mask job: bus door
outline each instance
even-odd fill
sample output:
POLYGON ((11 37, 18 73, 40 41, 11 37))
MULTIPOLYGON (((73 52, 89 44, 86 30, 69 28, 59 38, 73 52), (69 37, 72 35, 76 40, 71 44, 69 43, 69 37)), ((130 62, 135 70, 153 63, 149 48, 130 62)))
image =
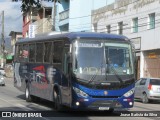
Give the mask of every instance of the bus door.
POLYGON ((62 90, 61 88, 62 92, 61 91, 62 94, 62 103, 64 104, 71 105, 71 92, 70 77, 69 73, 70 71, 70 59, 68 54, 69 50, 69 46, 67 47, 65 47, 63 51, 63 61, 64 59, 63 64, 63 68, 64 74, 62 78, 62 90))

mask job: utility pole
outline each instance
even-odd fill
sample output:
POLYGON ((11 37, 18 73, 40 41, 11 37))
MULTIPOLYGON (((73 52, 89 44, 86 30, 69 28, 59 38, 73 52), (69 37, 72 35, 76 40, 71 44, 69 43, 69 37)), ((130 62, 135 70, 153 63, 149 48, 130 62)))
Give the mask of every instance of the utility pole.
POLYGON ((4 58, 5 54, 4 56, 5 45, 4 34, 4 11, 2 11, 2 16, 1 14, 2 18, 2 22, 1 20, 2 24, 1 22, 2 27, 1 40, 2 38, 1 43, 1 50, 2 56, 1 67, 4 68, 4 58))
POLYGON ((54 16, 53 21, 53 31, 55 31, 55 27, 56 17, 56 0, 54 0, 54 11, 53 18, 54 16))

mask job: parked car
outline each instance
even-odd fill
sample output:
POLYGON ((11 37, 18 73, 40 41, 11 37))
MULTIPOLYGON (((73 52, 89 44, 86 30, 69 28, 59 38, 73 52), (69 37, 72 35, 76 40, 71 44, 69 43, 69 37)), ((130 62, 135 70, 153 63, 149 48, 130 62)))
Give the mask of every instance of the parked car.
POLYGON ((4 68, 0 68, 0 74, 1 74, 5 76, 6 74, 4 68))
POLYGON ((5 80, 3 75, 1 73, 0 75, 0 86, 5 86, 5 80))
POLYGON ((147 103, 151 101, 149 100, 160 100, 160 78, 142 78, 136 82, 135 87, 135 98, 141 99, 143 103, 147 103))

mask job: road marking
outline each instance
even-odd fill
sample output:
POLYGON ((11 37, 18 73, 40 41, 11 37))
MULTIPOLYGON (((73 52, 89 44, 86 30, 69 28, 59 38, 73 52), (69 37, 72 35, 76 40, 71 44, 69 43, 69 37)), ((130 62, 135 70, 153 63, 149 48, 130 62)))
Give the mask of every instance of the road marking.
MULTIPOLYGON (((14 104, 12 104, 8 101, 1 98, 0 99, 1 100, 15 107, 18 107, 14 104)), ((25 109, 20 107, 20 109, 23 109, 25 111, 29 111, 25 109)), ((30 108, 30 110, 31 110, 31 109, 30 108)))
POLYGON ((9 103, 9 101, 16 102, 24 102, 26 100, 8 100, 9 103))
POLYGON ((32 109, 27 107, 27 106, 21 104, 17 104, 15 105, 21 108, 25 108, 25 111, 29 111, 34 109, 32 109))

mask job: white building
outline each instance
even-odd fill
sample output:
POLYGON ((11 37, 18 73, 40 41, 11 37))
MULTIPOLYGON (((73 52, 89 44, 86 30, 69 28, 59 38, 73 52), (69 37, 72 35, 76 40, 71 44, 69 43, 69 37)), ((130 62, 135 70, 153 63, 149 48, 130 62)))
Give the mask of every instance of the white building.
POLYGON ((122 34, 126 36, 132 40, 135 44, 136 49, 138 54, 137 55, 138 59, 137 74, 138 77, 160 77, 160 24, 160 0, 117 0, 116 2, 112 4, 96 10, 92 11, 92 21, 93 31, 101 32, 105 32, 118 34, 122 34))

